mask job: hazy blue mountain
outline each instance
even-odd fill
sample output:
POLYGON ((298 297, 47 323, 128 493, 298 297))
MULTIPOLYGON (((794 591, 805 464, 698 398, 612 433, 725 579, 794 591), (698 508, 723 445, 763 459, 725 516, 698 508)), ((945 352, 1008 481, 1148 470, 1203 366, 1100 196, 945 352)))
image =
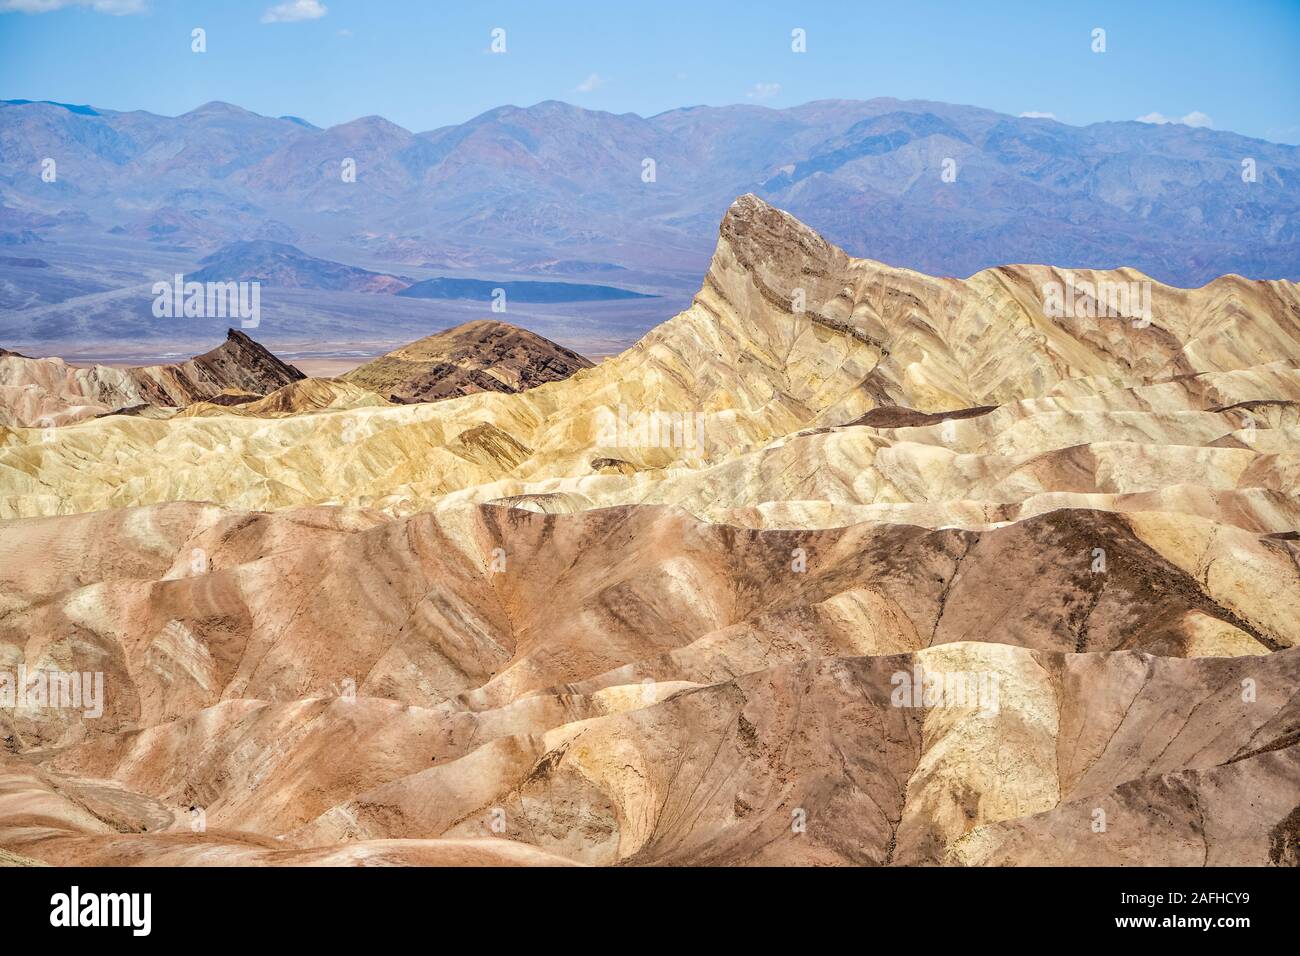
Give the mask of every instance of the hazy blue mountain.
POLYGON ((735 196, 751 191, 796 215, 851 253, 934 273, 964 276, 1003 262, 1046 262, 1069 267, 1134 266, 1165 282, 1192 287, 1231 271, 1255 278, 1300 278, 1300 149, 1204 128, 1119 121, 1079 127, 944 103, 877 99, 820 101, 780 110, 753 105, 678 108, 652 117, 591 111, 556 101, 496 108, 456 126, 414 133, 374 115, 321 130, 294 117, 265 117, 226 103, 210 103, 177 117, 30 101, 0 101, 0 235, 8 245, 39 240, 52 268, 40 288, 10 275, 9 299, 49 309, 31 329, 80 328, 67 295, 83 279, 100 287, 201 268, 198 260, 232 243, 256 240, 290 244, 306 256, 417 281, 450 277, 495 283, 543 274, 556 280, 618 273, 618 284, 679 299, 695 289, 714 245, 718 221, 735 196), (46 157, 58 163, 55 182, 40 177, 46 157), (1243 181, 1243 162, 1254 169, 1254 182, 1243 181))
POLYGON ((99 115, 97 111, 86 105, 78 105, 62 103, 47 100, 39 101, 35 101, 24 99, 0 100, 0 105, 27 105, 37 102, 59 107, 78 114, 83 115, 94 116, 99 115))
POLYGON ((201 269, 186 274, 187 281, 205 282, 256 281, 275 287, 392 294, 409 286, 411 280, 383 273, 379 273, 308 255, 291 245, 265 240, 235 242, 200 260, 201 269))

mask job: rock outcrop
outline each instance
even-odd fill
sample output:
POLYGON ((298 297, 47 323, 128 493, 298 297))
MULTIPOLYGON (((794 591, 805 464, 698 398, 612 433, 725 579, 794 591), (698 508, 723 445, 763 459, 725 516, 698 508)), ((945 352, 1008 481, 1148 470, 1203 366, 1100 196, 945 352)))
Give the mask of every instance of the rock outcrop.
POLYGON ((140 406, 181 407, 197 401, 214 399, 224 391, 239 391, 256 398, 304 377, 300 371, 285 363, 241 331, 229 329, 226 342, 214 349, 180 364, 122 368, 97 365, 89 367, 72 366, 58 358, 29 358, 10 352, 0 353, 0 424, 12 427, 53 427, 140 406))
POLYGON ((513 393, 567 378, 592 364, 587 359, 525 329, 494 320, 475 320, 421 339, 344 374, 343 380, 372 390, 398 403, 427 402, 481 392, 513 393))

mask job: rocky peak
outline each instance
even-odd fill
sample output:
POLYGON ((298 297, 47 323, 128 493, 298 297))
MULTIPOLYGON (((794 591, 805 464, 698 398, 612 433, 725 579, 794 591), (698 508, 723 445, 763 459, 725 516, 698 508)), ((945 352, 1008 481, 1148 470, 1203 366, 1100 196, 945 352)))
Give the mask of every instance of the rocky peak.
POLYGON ((497 320, 475 320, 418 340, 351 371, 343 378, 399 402, 423 402, 483 391, 516 392, 566 378, 593 364, 587 358, 527 330, 497 320))
MULTIPOLYGON (((240 330, 229 328, 225 342, 216 348, 185 363, 181 369, 191 367, 205 377, 220 382, 223 388, 233 387, 257 394, 265 394, 306 377, 300 370, 282 361, 267 349, 240 330)), ((206 397, 197 395, 193 398, 206 397)))
POLYGON ((745 265, 787 261, 798 261, 823 265, 836 258, 847 260, 846 255, 792 215, 770 205, 754 194, 750 193, 738 197, 728 209, 720 225, 720 242, 729 245, 737 260, 745 265))

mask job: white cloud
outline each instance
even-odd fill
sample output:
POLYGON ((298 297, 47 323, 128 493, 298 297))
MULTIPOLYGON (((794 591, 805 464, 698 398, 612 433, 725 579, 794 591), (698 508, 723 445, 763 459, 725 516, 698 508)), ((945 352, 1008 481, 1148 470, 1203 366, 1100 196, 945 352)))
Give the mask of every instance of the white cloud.
POLYGON ((759 100, 769 99, 778 95, 782 89, 780 83, 766 83, 758 82, 746 94, 747 98, 759 100))
POLYGON ((1152 112, 1136 119, 1140 122, 1161 125, 1173 123, 1185 125, 1191 127, 1200 127, 1207 128, 1212 127, 1213 121, 1211 117, 1201 111, 1193 111, 1180 118, 1174 118, 1168 117, 1158 112, 1152 112))
POLYGON ((118 16, 146 13, 146 0, 0 0, 0 12, 20 12, 30 14, 46 13, 69 7, 88 7, 97 12, 118 16))
POLYGON ((296 22, 318 19, 325 16, 328 12, 326 7, 318 0, 290 0, 265 10, 261 19, 261 23, 296 22))
POLYGON ((1051 112, 1026 111, 1018 115, 1021 118, 1048 119, 1055 120, 1057 115, 1051 112))
POLYGON ((575 88, 575 92, 588 93, 593 91, 605 83, 607 80, 596 73, 591 73, 580 83, 575 88))

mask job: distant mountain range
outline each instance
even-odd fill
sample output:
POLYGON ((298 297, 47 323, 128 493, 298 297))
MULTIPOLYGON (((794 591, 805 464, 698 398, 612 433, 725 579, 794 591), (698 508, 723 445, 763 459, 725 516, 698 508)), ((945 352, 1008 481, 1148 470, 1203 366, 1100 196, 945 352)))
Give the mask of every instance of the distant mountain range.
POLYGON ((252 240, 229 244, 199 261, 203 268, 187 275, 187 279, 198 282, 221 281, 259 281, 273 286, 393 294, 408 288, 413 280, 345 265, 340 263, 307 255, 292 245, 266 240, 252 240))
MULTIPOLYGON (((938 274, 965 276, 1000 263, 1047 262, 1076 269, 1133 266, 1164 282, 1194 287, 1227 272, 1258 278, 1300 278, 1300 149, 1204 128, 1116 121, 1075 128, 1046 118, 1018 118, 974 107, 883 99, 821 101, 781 110, 752 105, 683 108, 648 117, 592 111, 550 100, 527 108, 506 105, 454 126, 414 134, 376 115, 322 130, 294 117, 268 118, 226 103, 210 103, 177 117, 23 100, 0 101, 0 241, 11 244, 56 243, 103 252, 122 242, 142 280, 200 260, 230 243, 289 244, 357 270, 321 280, 349 287, 409 275, 411 283, 448 276, 494 282, 542 273, 551 279, 613 277, 631 292, 686 295, 707 262, 721 214, 736 196, 750 191, 787 209, 854 254, 938 274), (55 181, 42 180, 45 158, 55 160, 55 181)), ((9 292, 6 304, 74 302, 75 270, 63 274, 55 297, 28 271, 0 276, 28 296, 9 292)), ((73 328, 75 323, 46 316, 45 328, 73 328)))

